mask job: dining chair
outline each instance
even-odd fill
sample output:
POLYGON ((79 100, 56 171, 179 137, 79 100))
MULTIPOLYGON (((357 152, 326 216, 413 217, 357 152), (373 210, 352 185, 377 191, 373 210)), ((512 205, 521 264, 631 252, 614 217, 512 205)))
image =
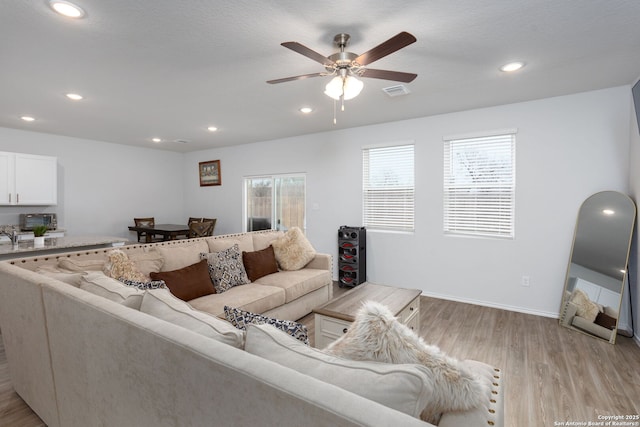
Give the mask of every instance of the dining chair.
POLYGON ((193 222, 189 224, 189 238, 193 238, 210 236, 212 232, 213 226, 213 221, 201 221, 199 222, 193 222))
POLYGON ((203 218, 203 222, 204 221, 212 222, 209 233, 208 235, 211 236, 213 235, 214 230, 217 220, 217 218, 203 218))
MULTIPOLYGON (((155 217, 147 217, 145 218, 134 218, 134 222, 136 227, 147 227, 155 225, 155 217)), ((153 240, 153 235, 151 235, 147 239, 147 232, 137 231, 138 242, 147 242, 153 240), (145 240, 141 240, 142 237, 145 240)))
POLYGON ((188 222, 189 226, 192 222, 202 222, 203 220, 203 218, 199 217, 189 217, 188 222))

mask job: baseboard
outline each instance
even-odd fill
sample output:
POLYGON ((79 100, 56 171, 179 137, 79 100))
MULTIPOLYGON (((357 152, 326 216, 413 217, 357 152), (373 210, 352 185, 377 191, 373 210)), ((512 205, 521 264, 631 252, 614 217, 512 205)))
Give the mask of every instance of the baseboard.
POLYGON ((426 292, 422 291, 422 295, 435 298, 477 305, 510 311, 533 315, 558 319, 560 313, 537 310, 503 304, 499 304, 491 302, 471 299, 456 297, 448 295, 426 292))

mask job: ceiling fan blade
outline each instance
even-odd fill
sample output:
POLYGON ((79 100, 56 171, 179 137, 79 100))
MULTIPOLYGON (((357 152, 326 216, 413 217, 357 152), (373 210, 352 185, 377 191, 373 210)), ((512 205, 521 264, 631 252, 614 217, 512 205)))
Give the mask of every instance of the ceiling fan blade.
POLYGON ((322 76, 326 75, 328 73, 312 73, 310 74, 300 75, 291 77, 276 79, 267 81, 267 83, 272 84, 274 84, 286 82, 290 81, 306 79, 306 78, 322 76))
POLYGON ((282 42, 281 45, 305 56, 323 65, 328 66, 335 64, 335 62, 327 57, 324 56, 301 44, 297 42, 282 42))
POLYGON ((393 71, 373 69, 367 69, 369 68, 361 70, 358 74, 362 77, 388 80, 397 81, 401 82, 408 83, 414 80, 418 74, 393 71))
POLYGON ((408 32, 402 32, 357 57, 354 61, 360 65, 365 66, 390 54, 406 46, 415 42, 416 38, 408 32))

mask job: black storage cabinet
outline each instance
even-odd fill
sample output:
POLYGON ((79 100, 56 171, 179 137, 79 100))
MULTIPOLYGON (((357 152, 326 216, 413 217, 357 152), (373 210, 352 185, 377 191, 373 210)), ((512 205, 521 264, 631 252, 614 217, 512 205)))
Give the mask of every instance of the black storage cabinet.
POLYGON ((366 281, 366 229, 362 227, 341 226, 338 231, 339 287, 354 287, 366 281))

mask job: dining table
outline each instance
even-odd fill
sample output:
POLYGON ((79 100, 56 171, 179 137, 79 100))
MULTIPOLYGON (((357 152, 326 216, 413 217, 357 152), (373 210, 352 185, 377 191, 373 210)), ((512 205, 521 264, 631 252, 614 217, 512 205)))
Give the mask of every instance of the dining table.
POLYGON ((154 224, 156 225, 134 226, 130 226, 127 228, 131 231, 142 232, 146 233, 146 242, 150 244, 154 235, 161 235, 163 240, 174 240, 180 236, 189 237, 190 229, 188 225, 184 224, 154 224))

